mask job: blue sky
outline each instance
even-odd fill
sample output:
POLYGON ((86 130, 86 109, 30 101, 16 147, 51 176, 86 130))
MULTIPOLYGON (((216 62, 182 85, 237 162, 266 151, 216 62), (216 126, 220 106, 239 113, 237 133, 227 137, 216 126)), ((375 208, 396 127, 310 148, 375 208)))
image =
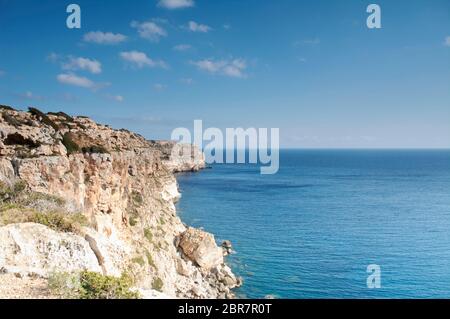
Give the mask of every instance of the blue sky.
POLYGON ((230 0, 195 0, 71 1, 81 6, 82 29, 67 29, 66 24, 68 1, 50 1, 0 0, 0 104, 9 104, 23 109, 33 105, 47 111, 63 111, 73 114, 88 115, 101 122, 138 131, 150 139, 169 139, 172 129, 180 126, 191 127, 194 119, 203 119, 205 127, 279 127, 282 147, 331 148, 450 148, 450 0, 373 1, 381 6, 382 30, 367 29, 366 22, 368 1, 230 0))

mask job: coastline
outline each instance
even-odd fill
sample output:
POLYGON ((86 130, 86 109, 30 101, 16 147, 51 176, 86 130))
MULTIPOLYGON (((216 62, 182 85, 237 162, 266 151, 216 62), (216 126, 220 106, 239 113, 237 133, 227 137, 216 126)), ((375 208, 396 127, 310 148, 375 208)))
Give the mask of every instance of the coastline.
MULTIPOLYGON (((189 160, 171 157, 171 151, 176 143, 161 141, 147 141, 141 136, 126 130, 115 130, 84 117, 72 117, 62 113, 43 113, 34 109, 29 112, 24 112, 2 107, 0 121, 0 179, 2 187, 10 189, 23 182, 25 186, 21 191, 27 198, 40 195, 44 204, 29 203, 18 210, 40 209, 45 211, 50 204, 55 209, 69 215, 82 212, 88 223, 75 232, 66 232, 28 220, 10 220, 14 212, 8 208, 0 221, 0 267, 2 273, 26 278, 37 277, 47 280, 57 270, 74 272, 88 270, 117 277, 125 272, 133 277, 134 285, 143 298, 235 298, 232 289, 242 284, 223 260, 225 250, 217 246, 213 235, 191 227, 186 227, 178 216, 174 205, 180 198, 175 173, 185 171, 198 171, 205 167, 203 155, 195 148, 197 154, 189 160), (10 248, 14 246, 33 248, 15 251, 10 248), (42 242, 47 243, 44 250, 39 246, 42 242)), ((23 195, 13 194, 19 198, 23 195)))

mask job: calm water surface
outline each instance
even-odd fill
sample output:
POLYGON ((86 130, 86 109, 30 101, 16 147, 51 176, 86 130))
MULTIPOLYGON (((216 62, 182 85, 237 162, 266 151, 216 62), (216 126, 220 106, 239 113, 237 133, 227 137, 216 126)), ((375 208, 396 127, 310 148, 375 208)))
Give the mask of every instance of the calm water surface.
POLYGON ((270 295, 285 298, 413 298, 450 297, 450 151, 315 151, 285 150, 280 153, 280 172, 273 176, 259 175, 259 167, 254 165, 216 165, 199 173, 181 174, 178 178, 183 197, 177 206, 181 217, 187 223, 214 233, 218 242, 227 239, 231 240, 237 253, 228 258, 233 270, 245 280, 244 286, 237 292, 243 297, 260 298, 270 295), (381 289, 368 289, 366 285, 368 264, 381 265, 381 289))

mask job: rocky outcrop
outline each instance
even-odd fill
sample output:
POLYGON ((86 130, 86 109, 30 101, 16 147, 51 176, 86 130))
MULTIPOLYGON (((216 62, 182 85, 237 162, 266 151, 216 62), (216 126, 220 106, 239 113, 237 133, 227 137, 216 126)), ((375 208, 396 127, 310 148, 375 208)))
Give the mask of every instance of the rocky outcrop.
POLYGON ((213 235, 191 227, 189 227, 185 232, 180 235, 179 247, 181 247, 182 251, 187 258, 194 262, 202 268, 208 270, 216 266, 223 264, 223 251, 217 246, 213 235))
POLYGON ((30 191, 55 196, 64 200, 64 208, 68 213, 82 212, 89 221, 89 227, 84 227, 79 234, 67 234, 51 230, 42 225, 30 224, 19 224, 0 227, 0 266, 10 271, 31 272, 45 277, 53 269, 70 270, 90 269, 110 275, 119 275, 123 272, 131 273, 137 281, 137 288, 147 292, 147 296, 155 295, 155 289, 160 291, 159 296, 194 298, 233 298, 231 289, 240 284, 223 261, 222 250, 217 246, 212 235, 196 229, 186 227, 176 214, 175 203, 180 197, 174 172, 199 170, 205 166, 203 154, 193 146, 178 146, 172 142, 148 141, 139 135, 125 130, 116 130, 83 117, 72 117, 62 113, 45 114, 35 110, 24 112, 0 107, 0 182, 10 185, 22 180, 30 191))
POLYGON ((11 224, 0 228, 0 271, 7 273, 18 273, 22 275, 35 275, 46 277, 49 273, 59 270, 69 271, 80 270, 88 270, 98 272, 102 271, 93 252, 86 241, 82 237, 72 234, 56 232, 42 225, 29 223, 11 224))

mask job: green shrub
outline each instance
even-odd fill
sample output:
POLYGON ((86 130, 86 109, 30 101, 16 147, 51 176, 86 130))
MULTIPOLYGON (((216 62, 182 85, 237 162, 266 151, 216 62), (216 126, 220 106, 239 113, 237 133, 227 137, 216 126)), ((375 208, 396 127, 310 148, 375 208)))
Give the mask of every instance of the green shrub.
POLYGON ((80 149, 77 143, 73 141, 72 134, 68 132, 69 133, 64 134, 62 142, 63 144, 66 148, 69 155, 71 154, 78 153, 80 149))
POLYGON ((4 105, 0 105, 0 109, 12 111, 15 111, 15 109, 10 106, 4 105))
POLYGON ((129 219, 129 225, 133 227, 137 225, 138 223, 138 219, 136 217, 132 216, 129 219))
POLYGON ((38 223, 46 226, 56 231, 67 232, 71 232, 75 233, 79 232, 82 226, 87 226, 88 224, 87 218, 81 213, 71 214, 64 213, 60 212, 36 212, 28 218, 28 222, 38 223))
POLYGON ((140 298, 139 293, 131 290, 133 282, 131 278, 128 275, 124 274, 120 277, 105 276, 99 273, 84 271, 80 273, 54 272, 49 275, 48 282, 48 288, 53 294, 66 299, 136 299, 140 298))
POLYGON ((155 278, 154 279, 152 283, 152 289, 156 290, 161 292, 163 287, 163 282, 161 278, 157 277, 155 278))
POLYGON ((145 228, 144 231, 144 237, 150 242, 152 242, 153 238, 153 235, 150 229, 149 228, 145 228))
POLYGON ((3 118, 8 124, 13 126, 16 127, 20 126, 22 123, 12 116, 5 112, 1 114, 3 118))
POLYGON ((131 291, 131 289, 133 282, 130 276, 124 274, 119 278, 109 276, 105 276, 95 272, 83 271, 80 275, 80 299, 137 299, 140 297, 138 292, 131 291))
POLYGON ((143 197, 140 192, 133 190, 131 194, 132 199, 134 204, 138 206, 142 205, 144 200, 143 201, 143 197))
POLYGON ((22 195, 22 194, 26 189, 27 186, 25 182, 21 180, 18 181, 11 186, 10 186, 0 181, 0 205, 13 202, 22 195))
POLYGON ((32 115, 34 115, 43 123, 47 125, 52 127, 55 131, 58 131, 60 127, 45 114, 41 111, 35 108, 31 107, 30 106, 29 111, 32 115))
POLYGON ((137 264, 143 267, 145 266, 145 262, 143 258, 144 257, 139 256, 134 258, 133 257, 132 262, 137 264))
POLYGON ((155 263, 154 262, 152 255, 151 256, 150 252, 146 251, 146 255, 147 259, 149 265, 155 269, 157 268, 155 263))

